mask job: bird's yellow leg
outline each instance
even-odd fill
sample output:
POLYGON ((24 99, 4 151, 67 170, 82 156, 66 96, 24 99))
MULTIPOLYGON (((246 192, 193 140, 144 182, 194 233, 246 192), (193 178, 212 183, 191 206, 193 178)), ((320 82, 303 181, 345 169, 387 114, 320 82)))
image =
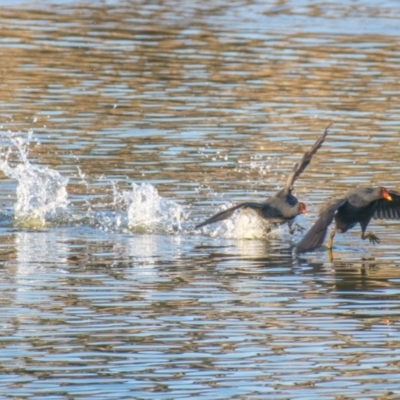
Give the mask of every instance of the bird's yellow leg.
POLYGON ((380 240, 376 235, 371 232, 370 232, 366 234, 363 232, 362 231, 361 237, 363 240, 368 239, 369 239, 370 243, 377 244, 375 243, 380 243, 380 240))
POLYGON ((333 239, 335 235, 335 231, 331 231, 330 236, 328 243, 328 249, 331 250, 333 246, 333 239))
POLYGON ((333 254, 332 249, 328 249, 329 257, 329 262, 331 262, 332 264, 333 260, 333 254))

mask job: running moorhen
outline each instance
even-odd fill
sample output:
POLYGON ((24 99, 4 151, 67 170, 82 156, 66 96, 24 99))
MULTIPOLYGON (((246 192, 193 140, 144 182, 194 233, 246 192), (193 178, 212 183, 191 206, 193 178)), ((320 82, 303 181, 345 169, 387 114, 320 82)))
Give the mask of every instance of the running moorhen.
POLYGON ((364 188, 360 187, 349 192, 345 197, 331 201, 324 205, 320 211, 319 218, 302 239, 297 246, 296 253, 302 253, 311 251, 321 246, 324 241, 328 227, 335 218, 335 228, 331 231, 327 249, 332 249, 333 239, 336 233, 345 233, 359 223, 361 227, 361 237, 363 240, 368 239, 373 244, 381 242, 379 238, 371 232, 365 233, 371 218, 378 219, 400 219, 400 193, 395 191, 389 190, 383 187, 373 188, 364 188))

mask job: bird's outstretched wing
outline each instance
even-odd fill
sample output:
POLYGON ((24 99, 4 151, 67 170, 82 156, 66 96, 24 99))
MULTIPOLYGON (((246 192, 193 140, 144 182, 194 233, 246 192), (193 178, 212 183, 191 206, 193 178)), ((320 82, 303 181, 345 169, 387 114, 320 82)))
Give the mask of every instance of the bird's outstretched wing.
POLYGON ((195 228, 196 229, 200 228, 206 225, 225 220, 232 216, 232 215, 237 209, 244 208, 249 208, 260 211, 264 209, 264 208, 268 206, 264 203, 246 202, 245 202, 232 207, 217 213, 202 223, 198 224, 195 228))
POLYGON ((328 227, 332 223, 334 216, 336 212, 340 207, 346 203, 347 199, 341 199, 339 200, 335 200, 329 203, 324 207, 320 213, 319 218, 315 223, 309 230, 298 244, 296 250, 297 253, 302 253, 313 250, 321 246, 325 239, 328 227))
POLYGON ((293 168, 292 171, 288 177, 285 186, 285 191, 290 192, 293 190, 293 185, 297 179, 310 163, 312 158, 314 155, 322 145, 329 131, 329 129, 332 124, 331 122, 309 151, 304 154, 302 159, 300 163, 296 163, 293 168))
POLYGON ((390 201, 386 199, 380 199, 376 201, 377 205, 376 206, 375 212, 373 216, 374 219, 392 219, 396 220, 400 219, 400 193, 392 190, 388 190, 388 192, 393 199, 390 201))

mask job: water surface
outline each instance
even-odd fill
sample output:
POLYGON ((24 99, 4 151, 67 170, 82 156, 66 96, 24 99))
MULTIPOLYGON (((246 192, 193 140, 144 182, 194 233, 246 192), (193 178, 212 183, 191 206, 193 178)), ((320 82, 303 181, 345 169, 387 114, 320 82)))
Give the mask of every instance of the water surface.
POLYGON ((0 165, 2 176, 0 234, 1 330, 0 387, 3 398, 205 399, 370 398, 394 399, 400 397, 399 370, 400 227, 397 222, 373 221, 369 228, 382 239, 377 247, 361 241, 359 228, 335 237, 334 260, 323 250, 298 258, 293 250, 302 233, 290 234, 285 226, 267 232, 255 215, 242 213, 225 222, 194 232, 194 226, 217 211, 244 200, 260 201, 281 188, 289 171, 330 122, 334 122, 327 141, 296 184, 296 195, 307 204, 309 215, 297 221, 307 229, 316 219, 320 204, 358 185, 377 185, 399 190, 400 135, 399 32, 400 5, 396 1, 314 2, 307 1, 255 2, 218 0, 212 2, 146 1, 85 2, 1 2, 0 165))

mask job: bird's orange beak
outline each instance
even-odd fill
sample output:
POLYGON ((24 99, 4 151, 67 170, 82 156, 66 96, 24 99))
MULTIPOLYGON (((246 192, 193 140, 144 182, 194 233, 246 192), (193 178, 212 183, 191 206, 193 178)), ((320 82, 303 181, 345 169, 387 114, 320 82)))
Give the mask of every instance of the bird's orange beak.
POLYGON ((387 200, 390 201, 392 201, 392 197, 391 196, 387 190, 386 188, 382 188, 382 197, 387 200))
POLYGON ((300 203, 300 207, 301 213, 307 215, 306 205, 304 203, 300 203))

